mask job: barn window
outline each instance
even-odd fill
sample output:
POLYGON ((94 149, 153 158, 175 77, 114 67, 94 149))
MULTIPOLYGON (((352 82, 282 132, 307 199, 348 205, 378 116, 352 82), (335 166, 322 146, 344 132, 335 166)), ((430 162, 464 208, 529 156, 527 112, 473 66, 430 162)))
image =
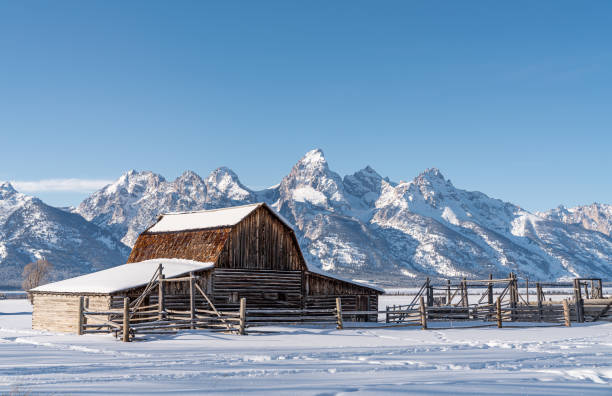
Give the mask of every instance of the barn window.
POLYGON ((288 294, 280 292, 282 293, 278 293, 278 300, 281 301, 287 301, 287 295, 288 294))

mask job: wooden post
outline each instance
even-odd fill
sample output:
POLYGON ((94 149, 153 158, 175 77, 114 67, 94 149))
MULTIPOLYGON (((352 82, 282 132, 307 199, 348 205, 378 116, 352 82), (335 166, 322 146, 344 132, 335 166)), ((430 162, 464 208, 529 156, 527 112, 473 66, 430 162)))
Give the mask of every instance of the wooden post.
POLYGON ((583 303, 581 294, 580 281, 578 278, 574 280, 574 290, 576 317, 576 322, 579 323, 583 323, 584 321, 583 303))
POLYGON ((129 296, 124 298, 123 317, 123 336, 122 341, 124 342, 128 342, 130 341, 129 336, 130 331, 129 316, 129 304, 130 300, 129 296))
POLYGON ((542 294, 542 289, 541 285, 538 281, 536 284, 537 303, 538 313, 538 321, 541 322, 542 320, 543 313, 542 298, 543 292, 542 294))
POLYGON ((191 324, 190 328, 195 330, 195 324, 194 322, 196 318, 195 317, 195 289, 194 285, 195 281, 195 277, 193 272, 190 272, 190 280, 189 278, 190 286, 190 316, 191 324))
POLYGON ((389 323, 389 307, 387 304, 385 311, 385 323, 389 323))
POLYGON ((433 303, 433 301, 430 301, 431 288, 430 279, 428 276, 426 279, 426 285, 425 290, 426 300, 427 306, 431 306, 433 303))
POLYGON ((602 279, 598 279, 598 298, 604 298, 603 296, 602 279))
POLYGON ((424 299, 421 295, 420 300, 420 318, 423 331, 427 329, 427 313, 424 299))
POLYGON ((447 279, 447 298, 446 305, 449 306, 451 305, 451 283, 450 279, 447 279))
POLYGON ((463 307, 467 307, 468 305, 468 298, 467 291, 466 278, 464 277, 460 284, 462 299, 462 305, 463 307))
MULTIPOLYGON (((494 305, 493 284, 492 282, 489 282, 487 287, 488 303, 489 306, 487 312, 488 310, 487 320, 491 320, 493 311, 494 311, 493 305, 494 305)), ((489 274, 489 280, 493 280, 493 274, 489 274)))
POLYGON ((164 291, 164 279, 165 279, 164 275, 160 272, 158 279, 158 310, 159 314, 158 316, 158 320, 163 320, 165 316, 165 303, 164 298, 165 300, 164 291))
POLYGON ((83 314, 84 306, 84 298, 83 296, 79 296, 78 305, 78 312, 77 329, 77 333, 78 335, 82 335, 83 333, 84 313, 83 314))
POLYGON ((511 272, 509 275, 509 280, 510 278, 509 285, 510 309, 510 320, 513 321, 515 320, 515 313, 514 308, 516 308, 515 305, 515 295, 514 278, 514 274, 511 272))
POLYGON ((529 302, 529 280, 530 279, 526 278, 526 302, 529 307, 530 300, 529 302))
POLYGON ((565 324, 566 327, 570 327, 571 326, 570 315, 570 310, 569 305, 567 299, 564 299, 563 302, 563 308, 565 324))
POLYGON ((585 298, 588 299, 589 299, 589 295, 588 284, 586 281, 584 284, 584 288, 585 298))
MULTIPOLYGON (((342 331, 343 327, 342 310, 341 298, 337 296, 336 301, 336 305, 337 325, 337 329, 342 331)), ((420 298, 423 299, 423 297, 420 298)))
POLYGON ((240 307, 239 316, 240 320, 239 329, 239 333, 240 335, 244 335, 246 334, 245 330, 246 326, 246 298, 242 297, 240 300, 240 307))
POLYGON ((498 328, 502 328, 502 319, 501 300, 499 296, 497 299, 496 305, 497 317, 497 326, 498 328))

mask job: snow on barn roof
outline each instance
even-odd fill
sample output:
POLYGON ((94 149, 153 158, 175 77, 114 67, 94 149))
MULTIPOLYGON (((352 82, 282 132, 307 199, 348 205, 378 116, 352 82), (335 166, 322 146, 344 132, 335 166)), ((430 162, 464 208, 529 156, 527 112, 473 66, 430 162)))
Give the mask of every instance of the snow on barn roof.
POLYGON ((213 268, 214 263, 210 262, 205 263, 191 260, 181 259, 153 259, 149 260, 121 265, 104 270, 44 285, 35 288, 30 291, 37 292, 64 293, 96 293, 107 294, 143 286, 147 285, 160 264, 163 266, 163 273, 166 278, 173 278, 190 272, 213 268))
MULTIPOLYGON (((256 209, 261 206, 269 207, 264 203, 253 204, 225 208, 187 212, 174 212, 162 214, 156 223, 145 231, 150 233, 163 232, 172 232, 211 228, 222 227, 230 227, 237 224, 256 209)), ((281 221, 291 228, 293 228, 282 216, 273 210, 271 210, 281 221)))

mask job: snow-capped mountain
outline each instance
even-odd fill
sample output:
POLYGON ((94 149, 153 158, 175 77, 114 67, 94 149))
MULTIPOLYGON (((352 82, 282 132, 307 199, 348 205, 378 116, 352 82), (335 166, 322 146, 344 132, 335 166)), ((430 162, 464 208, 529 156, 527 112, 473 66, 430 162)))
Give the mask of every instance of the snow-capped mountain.
POLYGON ((130 249, 113 237, 112 233, 85 220, 80 216, 45 204, 36 198, 17 192, 9 182, 0 184, 0 287, 20 287, 23 267, 28 263, 44 257, 54 265, 53 278, 60 279, 110 267, 125 262, 130 249))
MULTIPOLYGON (((128 245, 162 212, 222 207, 259 201, 267 202, 293 223, 306 258, 313 263, 333 272, 354 277, 399 281, 425 275, 438 277, 483 276, 491 272, 500 277, 513 270, 531 278, 558 279, 587 275, 608 277, 612 269, 612 240, 610 236, 586 226, 582 220, 578 224, 548 215, 532 214, 517 206, 480 193, 458 189, 436 169, 428 169, 411 181, 396 183, 384 178, 369 166, 344 178, 331 170, 321 150, 312 150, 299 160, 277 186, 261 191, 253 191, 244 186, 233 171, 220 167, 204 179, 192 172, 187 172, 172 182, 150 172, 128 172, 114 183, 95 193, 74 210, 85 218, 110 231, 128 245)), ((611 218, 600 214, 598 218, 611 218)))
POLYGON ((161 176, 148 171, 142 172, 130 171, 123 175, 115 182, 94 193, 80 204, 74 211, 89 221, 110 231, 126 245, 132 246, 141 232, 154 222, 158 215, 165 212, 194 210, 232 206, 245 203, 252 203, 257 201, 255 194, 242 185, 234 172, 227 168, 218 168, 204 180, 194 172, 188 171, 170 183, 161 176))
POLYGON ((562 222, 566 224, 578 224, 587 229, 601 232, 609 236, 612 236, 612 205, 596 203, 590 205, 580 206, 570 208, 566 208, 562 205, 550 211, 537 213, 540 216, 552 220, 562 222))
POLYGON ((484 276, 491 272, 500 277, 513 270, 534 279, 562 279, 577 276, 601 276, 607 278, 612 271, 611 206, 600 204, 568 209, 561 207, 545 213, 532 214, 517 206, 480 193, 458 189, 436 169, 428 169, 411 181, 395 183, 381 176, 369 166, 353 174, 342 177, 330 168, 321 150, 312 150, 299 160, 277 186, 261 191, 253 191, 243 185, 236 174, 228 168, 218 168, 204 179, 189 170, 171 182, 152 172, 129 171, 116 181, 93 194, 70 212, 46 205, 38 199, 17 193, 8 182, 0 186, 0 284, 17 285, 23 264, 44 256, 57 266, 56 278, 71 276, 121 263, 129 252, 125 245, 132 246, 139 233, 152 224, 160 213, 223 207, 265 201, 293 223, 305 256, 310 262, 327 270, 348 276, 400 283, 412 278, 426 275, 435 277, 484 276))

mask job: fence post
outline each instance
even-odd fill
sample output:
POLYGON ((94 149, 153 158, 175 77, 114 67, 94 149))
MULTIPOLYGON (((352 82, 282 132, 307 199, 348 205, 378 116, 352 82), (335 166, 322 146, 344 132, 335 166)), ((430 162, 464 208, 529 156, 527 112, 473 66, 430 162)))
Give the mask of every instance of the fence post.
POLYGON ((164 279, 165 279, 164 275, 160 272, 158 279, 158 310, 159 314, 158 318, 159 320, 163 320, 165 315, 164 316, 165 311, 164 296, 164 279))
POLYGON ((385 317, 385 323, 389 323, 389 307, 387 304, 386 308, 385 317))
POLYGON ((451 283, 450 279, 447 279, 447 300, 446 305, 449 306, 451 305, 451 283))
POLYGON ((570 327, 571 326, 570 315, 570 310, 569 305, 567 299, 564 299, 563 302, 563 308, 565 324, 566 327, 570 327))
POLYGON ((426 289, 426 294, 427 298, 426 303, 427 306, 433 306, 434 304, 433 291, 433 287, 431 284, 430 278, 428 277, 426 281, 427 286, 426 289))
POLYGON ((510 310, 510 320, 513 321, 515 320, 515 310, 514 312, 515 304, 515 297, 514 278, 514 274, 511 272, 509 275, 509 286, 510 310))
POLYGON ((78 303, 78 315, 77 328, 77 332, 78 336, 83 334, 83 330, 84 314, 83 312, 84 308, 84 298, 83 296, 79 296, 78 303))
POLYGON ((195 289, 194 284, 195 280, 194 273, 190 271, 189 277, 190 275, 189 283, 190 281, 190 318, 191 322, 190 329, 195 329, 195 296, 195 289))
POLYGON ((598 298, 604 298, 603 293, 602 283, 602 279, 598 279, 598 298))
POLYGON ((129 296, 124 298, 123 317, 123 336, 122 341, 124 342, 128 342, 130 341, 129 336, 130 331, 129 316, 129 304, 130 300, 129 296))
POLYGON ((246 299, 247 298, 243 297, 240 300, 240 306, 239 317, 240 321, 239 326, 239 334, 241 335, 245 335, 246 321, 246 299))
POLYGON ((537 303, 538 313, 538 321, 541 322, 542 320, 543 313, 542 300, 542 289, 541 285, 538 281, 536 284, 537 303))
POLYGON ((576 322, 579 323, 583 323, 584 321, 583 303, 581 293, 580 283, 580 279, 576 278, 575 280, 574 278, 574 290, 576 309, 576 322))
POLYGON ((337 325, 337 329, 342 331, 343 327, 342 310, 341 299, 342 298, 338 297, 336 299, 336 305, 337 325))
POLYGON ((462 283, 463 304, 464 307, 468 307, 469 305, 469 298, 468 294, 467 281, 465 277, 464 276, 462 283))
POLYGON ((426 307, 424 301, 424 299, 421 295, 420 300, 420 318, 423 331, 427 329, 427 316, 426 307))
POLYGON ((497 317, 497 326, 498 328, 502 328, 502 319, 501 300, 499 296, 497 299, 496 305, 497 317))

